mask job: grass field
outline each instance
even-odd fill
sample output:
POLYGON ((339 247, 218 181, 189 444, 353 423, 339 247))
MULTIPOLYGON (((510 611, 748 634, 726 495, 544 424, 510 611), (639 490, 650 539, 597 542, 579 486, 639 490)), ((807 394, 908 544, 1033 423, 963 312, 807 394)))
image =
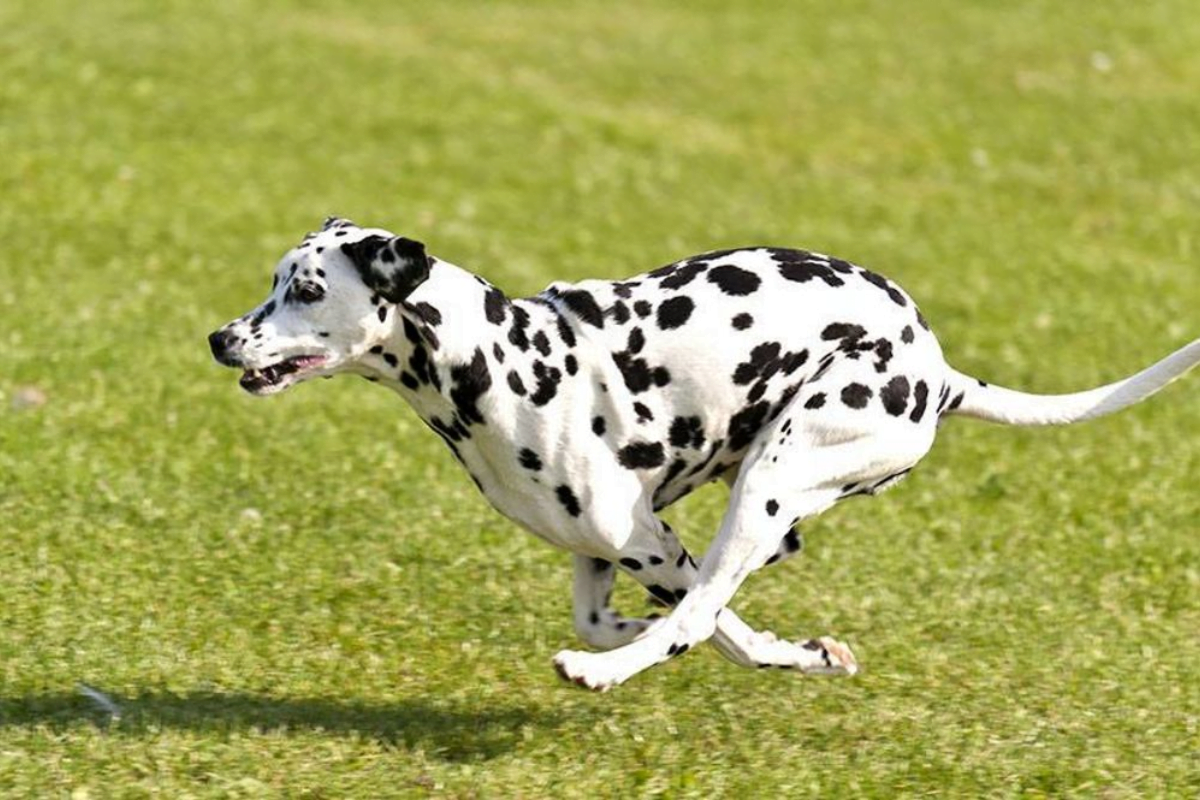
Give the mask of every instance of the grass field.
MULTIPOLYGON (((443 447, 396 396, 357 380, 318 382, 266 402, 250 399, 209 359, 203 336, 264 296, 273 260, 330 212, 396 229, 519 295, 558 279, 628 275, 697 251, 762 242, 825 250, 885 272, 918 298, 956 367, 998 383, 1039 391, 1076 390, 1130 373, 1200 334, 1200 19, 1191 0, 1128 2, 552 3, 8 0, 0 6, 0 766, 0 797, 773 796, 1197 796, 1200 788, 1200 375, 1121 415, 1072 429, 1018 430, 954 421, 910 481, 878 501, 845 504, 808 528, 806 556, 751 580, 735 603, 747 620, 791 637, 833 633, 853 644, 865 672, 840 682, 738 670, 705 647, 601 696, 558 683, 549 656, 570 644, 569 560, 492 513, 443 447), (118 717, 80 691, 81 683, 112 698, 118 717)), ((710 486, 667 514, 692 548, 701 549, 720 518, 725 490, 710 486)), ((638 611, 645 601, 627 585, 618 603, 638 611)))

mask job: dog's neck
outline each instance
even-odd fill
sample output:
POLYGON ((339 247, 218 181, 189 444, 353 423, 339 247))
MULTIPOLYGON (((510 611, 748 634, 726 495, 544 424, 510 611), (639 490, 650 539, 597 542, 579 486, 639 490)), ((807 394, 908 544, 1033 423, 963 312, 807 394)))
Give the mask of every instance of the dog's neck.
MULTIPOLYGON (((508 392, 502 367, 498 365, 497 352, 517 353, 511 335, 514 323, 514 303, 485 280, 450 263, 434 259, 429 278, 402 303, 388 306, 383 338, 358 360, 353 371, 400 393, 429 425, 452 443, 463 438, 471 426, 485 424, 487 409, 501 391, 508 392)), ((528 318, 555 313, 538 301, 516 301, 522 309, 515 314, 528 318)))

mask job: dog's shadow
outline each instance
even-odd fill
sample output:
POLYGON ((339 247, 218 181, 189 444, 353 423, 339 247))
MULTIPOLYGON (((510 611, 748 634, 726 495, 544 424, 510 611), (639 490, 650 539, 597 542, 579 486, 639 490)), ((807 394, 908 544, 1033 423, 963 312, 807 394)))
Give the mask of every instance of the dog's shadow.
POLYGON ((511 750, 522 738, 523 725, 552 726, 558 721, 554 714, 515 705, 465 708, 461 704, 421 699, 406 699, 389 703, 345 702, 323 698, 281 698, 243 693, 198 692, 181 695, 156 691, 127 696, 104 693, 100 702, 81 693, 63 692, 0 698, 0 727, 43 726, 59 729, 90 722, 116 735, 136 735, 155 728, 216 732, 247 730, 290 733, 313 732, 336 736, 361 737, 399 748, 424 750, 428 754, 446 761, 488 760, 511 750))

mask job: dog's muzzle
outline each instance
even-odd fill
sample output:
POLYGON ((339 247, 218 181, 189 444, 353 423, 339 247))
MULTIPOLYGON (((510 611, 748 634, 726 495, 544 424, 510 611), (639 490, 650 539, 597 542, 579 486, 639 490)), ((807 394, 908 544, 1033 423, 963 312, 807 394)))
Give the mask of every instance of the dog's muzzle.
POLYGON ((232 348, 238 341, 238 337, 227 329, 220 329, 209 335, 208 340, 211 351, 216 361, 225 366, 234 367, 240 366, 239 362, 231 353, 232 348))

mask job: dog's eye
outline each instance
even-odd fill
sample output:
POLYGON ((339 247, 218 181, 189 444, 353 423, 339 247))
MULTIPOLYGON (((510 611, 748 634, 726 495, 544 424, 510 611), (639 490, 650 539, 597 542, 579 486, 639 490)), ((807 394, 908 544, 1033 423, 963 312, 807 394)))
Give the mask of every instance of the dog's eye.
POLYGON ((296 296, 299 301, 306 303, 313 303, 322 299, 324 295, 324 289, 318 285, 312 284, 303 284, 296 289, 296 296))

